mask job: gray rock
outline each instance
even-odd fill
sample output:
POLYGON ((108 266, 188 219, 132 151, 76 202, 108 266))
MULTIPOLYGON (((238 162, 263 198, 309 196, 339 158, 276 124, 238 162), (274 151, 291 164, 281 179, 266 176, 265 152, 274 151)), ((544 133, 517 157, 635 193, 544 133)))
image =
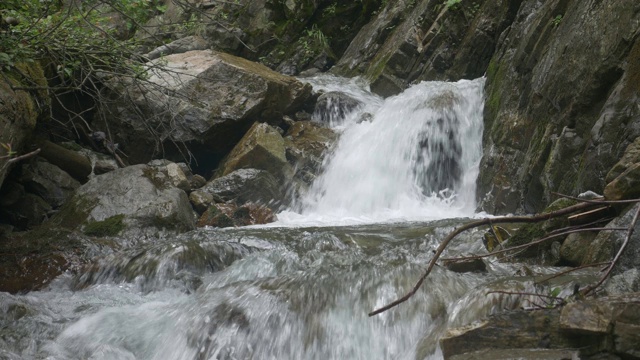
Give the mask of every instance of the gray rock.
POLYGON ((361 29, 332 71, 342 74, 363 74, 371 80, 372 91, 383 96, 390 96, 400 92, 413 82, 423 80, 457 80, 463 78, 476 78, 482 76, 485 71, 502 31, 512 22, 520 2, 488 1, 480 3, 462 2, 449 11, 443 6, 438 6, 432 1, 425 0, 412 2, 397 1, 388 3, 375 19, 361 29), (475 8, 473 4, 484 5, 475 8))
POLYGON ((637 137, 632 143, 628 145, 622 157, 611 169, 607 174, 605 181, 609 183, 619 176, 634 164, 640 162, 640 137, 637 137))
POLYGON ((293 171, 286 159, 285 146, 285 141, 276 129, 264 123, 255 123, 251 128, 234 148, 220 166, 222 176, 227 175, 237 170, 245 168, 250 168, 262 170, 269 172, 274 178, 278 179, 284 183, 291 178, 293 171))
POLYGON ((199 214, 204 213, 210 206, 214 204, 214 196, 208 192, 199 190, 195 190, 189 194, 189 199, 191 203, 199 214))
MULTIPOLYGON (((149 78, 145 81, 131 81, 113 78, 108 84, 115 102, 100 108, 98 119, 109 119, 109 128, 115 142, 120 144, 131 163, 145 163, 159 155, 174 160, 183 160, 186 148, 197 160, 220 157, 228 153, 256 119, 266 122, 281 118, 283 114, 293 113, 299 109, 310 94, 310 86, 303 84, 294 78, 279 74, 259 64, 227 54, 203 50, 170 55, 150 62, 149 78)), ((106 123, 96 127, 106 127, 106 123)))
POLYGON ((334 124, 345 117, 345 115, 355 110, 355 109, 362 104, 357 100, 344 93, 336 91, 331 91, 322 94, 318 97, 313 115, 315 120, 328 124, 334 124))
POLYGON ((572 3, 544 2, 525 0, 521 4, 508 32, 504 33, 487 70, 484 147, 477 190, 481 209, 491 213, 538 212, 550 201, 554 192, 574 195, 590 189, 600 191, 606 185, 605 178, 630 143, 640 135, 637 83, 639 67, 623 65, 638 62, 640 45, 635 36, 640 28, 635 16, 640 9, 640 3, 617 0, 605 4, 596 0, 572 3), (587 53, 583 50, 588 47, 592 50, 587 53))
POLYGON ((201 192, 208 193, 225 201, 232 201, 238 204, 243 204, 247 202, 253 202, 263 204, 275 209, 279 207, 284 196, 283 186, 275 177, 265 170, 251 169, 238 169, 227 175, 212 180, 196 192, 201 192))
POLYGON ((597 232, 581 232, 569 234, 562 244, 560 250, 560 254, 561 260, 571 265, 576 266, 587 264, 586 256, 592 243, 596 237, 597 232))
POLYGON ((156 168, 146 165, 135 165, 95 177, 79 188, 75 194, 50 221, 54 224, 67 228, 87 231, 91 226, 101 222, 106 226, 108 221, 116 222, 114 229, 110 229, 108 235, 126 235, 155 234, 162 231, 173 233, 191 230, 195 228, 195 214, 184 191, 171 186, 160 180, 164 178, 156 168))
POLYGON ((53 208, 58 208, 66 201, 81 184, 65 172, 56 166, 44 161, 36 161, 23 166, 21 175, 19 180, 25 187, 28 192, 38 195, 48 203, 53 208))
POLYGON ((293 181, 291 191, 293 197, 309 188, 322 169, 322 164, 325 156, 333 146, 337 140, 338 136, 334 131, 315 122, 309 121, 299 121, 292 124, 285 135, 286 153, 287 160, 294 169, 293 181))
POLYGON ((188 51, 199 50, 205 50, 209 47, 207 43, 202 37, 196 36, 188 36, 183 38, 182 38, 161 46, 153 50, 144 56, 150 60, 153 60, 163 56, 174 54, 184 53, 188 51))
POLYGON ((616 275, 610 277, 604 285, 604 289, 607 295, 622 295, 627 293, 636 292, 640 292, 640 270, 636 268, 633 268, 616 275))
MULTIPOLYGON (((611 260, 621 247, 627 235, 627 231, 615 230, 617 231, 601 231, 589 246, 585 258, 584 263, 593 263, 606 262, 611 260)), ((640 221, 634 226, 634 231, 626 248, 614 269, 613 274, 619 274, 630 269, 640 267, 640 221)), ((640 204, 635 205, 627 208, 621 215, 610 222, 606 226, 607 228, 618 227, 628 227, 640 204)))
POLYGON ((640 196, 640 162, 631 165, 623 172, 613 180, 607 184, 604 190, 604 195, 607 200, 614 200, 633 199, 640 196))

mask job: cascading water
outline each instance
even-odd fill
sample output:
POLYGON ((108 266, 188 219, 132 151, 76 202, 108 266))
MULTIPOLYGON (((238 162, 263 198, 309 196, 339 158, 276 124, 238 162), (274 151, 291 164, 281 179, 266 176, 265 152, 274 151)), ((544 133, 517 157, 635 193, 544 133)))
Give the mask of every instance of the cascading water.
MULTIPOLYGON (((423 220, 473 215, 474 208, 475 184, 481 152, 483 93, 484 78, 471 81, 463 80, 456 83, 426 82, 416 85, 397 96, 384 100, 357 88, 358 82, 351 82, 347 94, 361 103, 339 121, 336 115, 345 114, 339 103, 327 101, 328 109, 320 112, 327 118, 315 120, 328 122, 342 130, 341 137, 333 153, 327 159, 323 173, 296 207, 304 219, 323 220, 330 223, 423 220)), ((288 221, 295 221, 296 215, 286 212, 280 216, 288 221)))
MULTIPOLYGON (((489 264, 487 274, 457 274, 438 266, 411 300, 392 310, 369 319, 366 313, 405 294, 421 274, 437 243, 462 220, 425 220, 473 213, 473 186, 480 148, 483 79, 454 83, 422 83, 386 101, 367 93, 361 86, 335 85, 335 78, 324 89, 345 91, 362 104, 334 114, 329 120, 344 133, 323 174, 294 211, 284 212, 277 227, 226 229, 201 229, 174 238, 132 242, 132 248, 113 253, 107 249, 97 249, 99 260, 77 275, 63 274, 45 290, 22 295, 0 294, 0 359, 90 359, 185 360, 226 359, 441 359, 437 341, 449 326, 465 324, 491 312, 522 305, 527 299, 485 294, 487 287, 536 291, 530 278, 499 280, 514 273, 517 265, 489 264), (293 226, 316 221, 323 224, 353 222, 361 225, 331 227, 293 226), (419 218, 421 222, 399 221, 419 218), (388 222, 365 225, 361 224, 378 221, 388 222)), ((463 233, 444 255, 483 251, 479 232, 463 233)))

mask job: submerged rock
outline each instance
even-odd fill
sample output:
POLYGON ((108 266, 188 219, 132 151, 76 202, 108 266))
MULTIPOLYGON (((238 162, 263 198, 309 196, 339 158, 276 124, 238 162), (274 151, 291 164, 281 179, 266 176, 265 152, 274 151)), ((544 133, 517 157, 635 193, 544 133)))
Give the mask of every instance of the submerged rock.
POLYGON ((575 349, 569 352, 569 359, 576 357, 583 359, 598 359, 619 356, 623 358, 636 358, 640 352, 640 336, 637 330, 640 329, 640 293, 571 302, 560 309, 543 309, 532 311, 514 311, 493 315, 486 319, 461 328, 450 329, 441 341, 444 359, 489 359, 486 354, 495 354, 498 359, 520 358, 525 359, 562 359, 564 355, 558 350, 575 349), (533 349, 548 349, 541 351, 533 349))
POLYGON ((321 94, 318 98, 315 106, 314 115, 315 119, 323 123, 330 124, 337 123, 338 120, 344 119, 345 115, 355 110, 361 103, 347 94, 336 91, 331 91, 321 94))

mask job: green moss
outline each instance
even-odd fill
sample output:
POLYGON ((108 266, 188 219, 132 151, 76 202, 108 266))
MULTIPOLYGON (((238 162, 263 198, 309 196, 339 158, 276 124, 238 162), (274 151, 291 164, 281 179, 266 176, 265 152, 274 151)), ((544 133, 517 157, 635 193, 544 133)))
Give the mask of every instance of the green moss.
POLYGON ((76 229, 85 222, 90 212, 98 204, 96 199, 91 200, 77 195, 73 197, 62 206, 60 210, 50 221, 51 224, 72 230, 76 229))
POLYGON ((89 236, 105 237, 106 236, 114 236, 121 232, 125 227, 123 221, 125 216, 123 214, 119 214, 110 217, 102 221, 96 221, 88 223, 84 228, 83 232, 89 236))
POLYGON ((542 238, 545 234, 540 223, 536 223, 534 224, 526 224, 521 227, 515 234, 513 234, 509 240, 509 246, 516 246, 520 245, 527 244, 536 239, 542 238))
POLYGON ((546 207, 543 211, 543 213, 549 213, 563 209, 576 204, 579 203, 575 200, 565 198, 561 198, 556 200, 546 207))
POLYGON ((486 106, 488 110, 489 117, 492 121, 497 115, 502 101, 501 97, 503 84, 506 72, 506 66, 501 65, 494 57, 490 62, 487 71, 487 80, 489 84, 487 88, 489 92, 486 103, 486 106))

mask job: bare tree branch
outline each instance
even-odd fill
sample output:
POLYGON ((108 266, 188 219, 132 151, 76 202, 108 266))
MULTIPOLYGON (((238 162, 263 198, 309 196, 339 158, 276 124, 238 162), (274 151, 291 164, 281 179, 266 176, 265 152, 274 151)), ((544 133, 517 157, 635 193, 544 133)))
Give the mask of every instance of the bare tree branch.
POLYGON ((374 316, 390 309, 406 301, 416 293, 426 278, 430 273, 441 255, 450 242, 459 234, 467 230, 490 224, 505 223, 533 223, 555 218, 593 207, 594 204, 585 202, 552 212, 540 214, 533 216, 523 216, 503 217, 487 218, 471 222, 460 227, 451 232, 441 243, 437 249, 425 272, 412 289, 404 296, 388 304, 369 313, 368 316, 374 316))

